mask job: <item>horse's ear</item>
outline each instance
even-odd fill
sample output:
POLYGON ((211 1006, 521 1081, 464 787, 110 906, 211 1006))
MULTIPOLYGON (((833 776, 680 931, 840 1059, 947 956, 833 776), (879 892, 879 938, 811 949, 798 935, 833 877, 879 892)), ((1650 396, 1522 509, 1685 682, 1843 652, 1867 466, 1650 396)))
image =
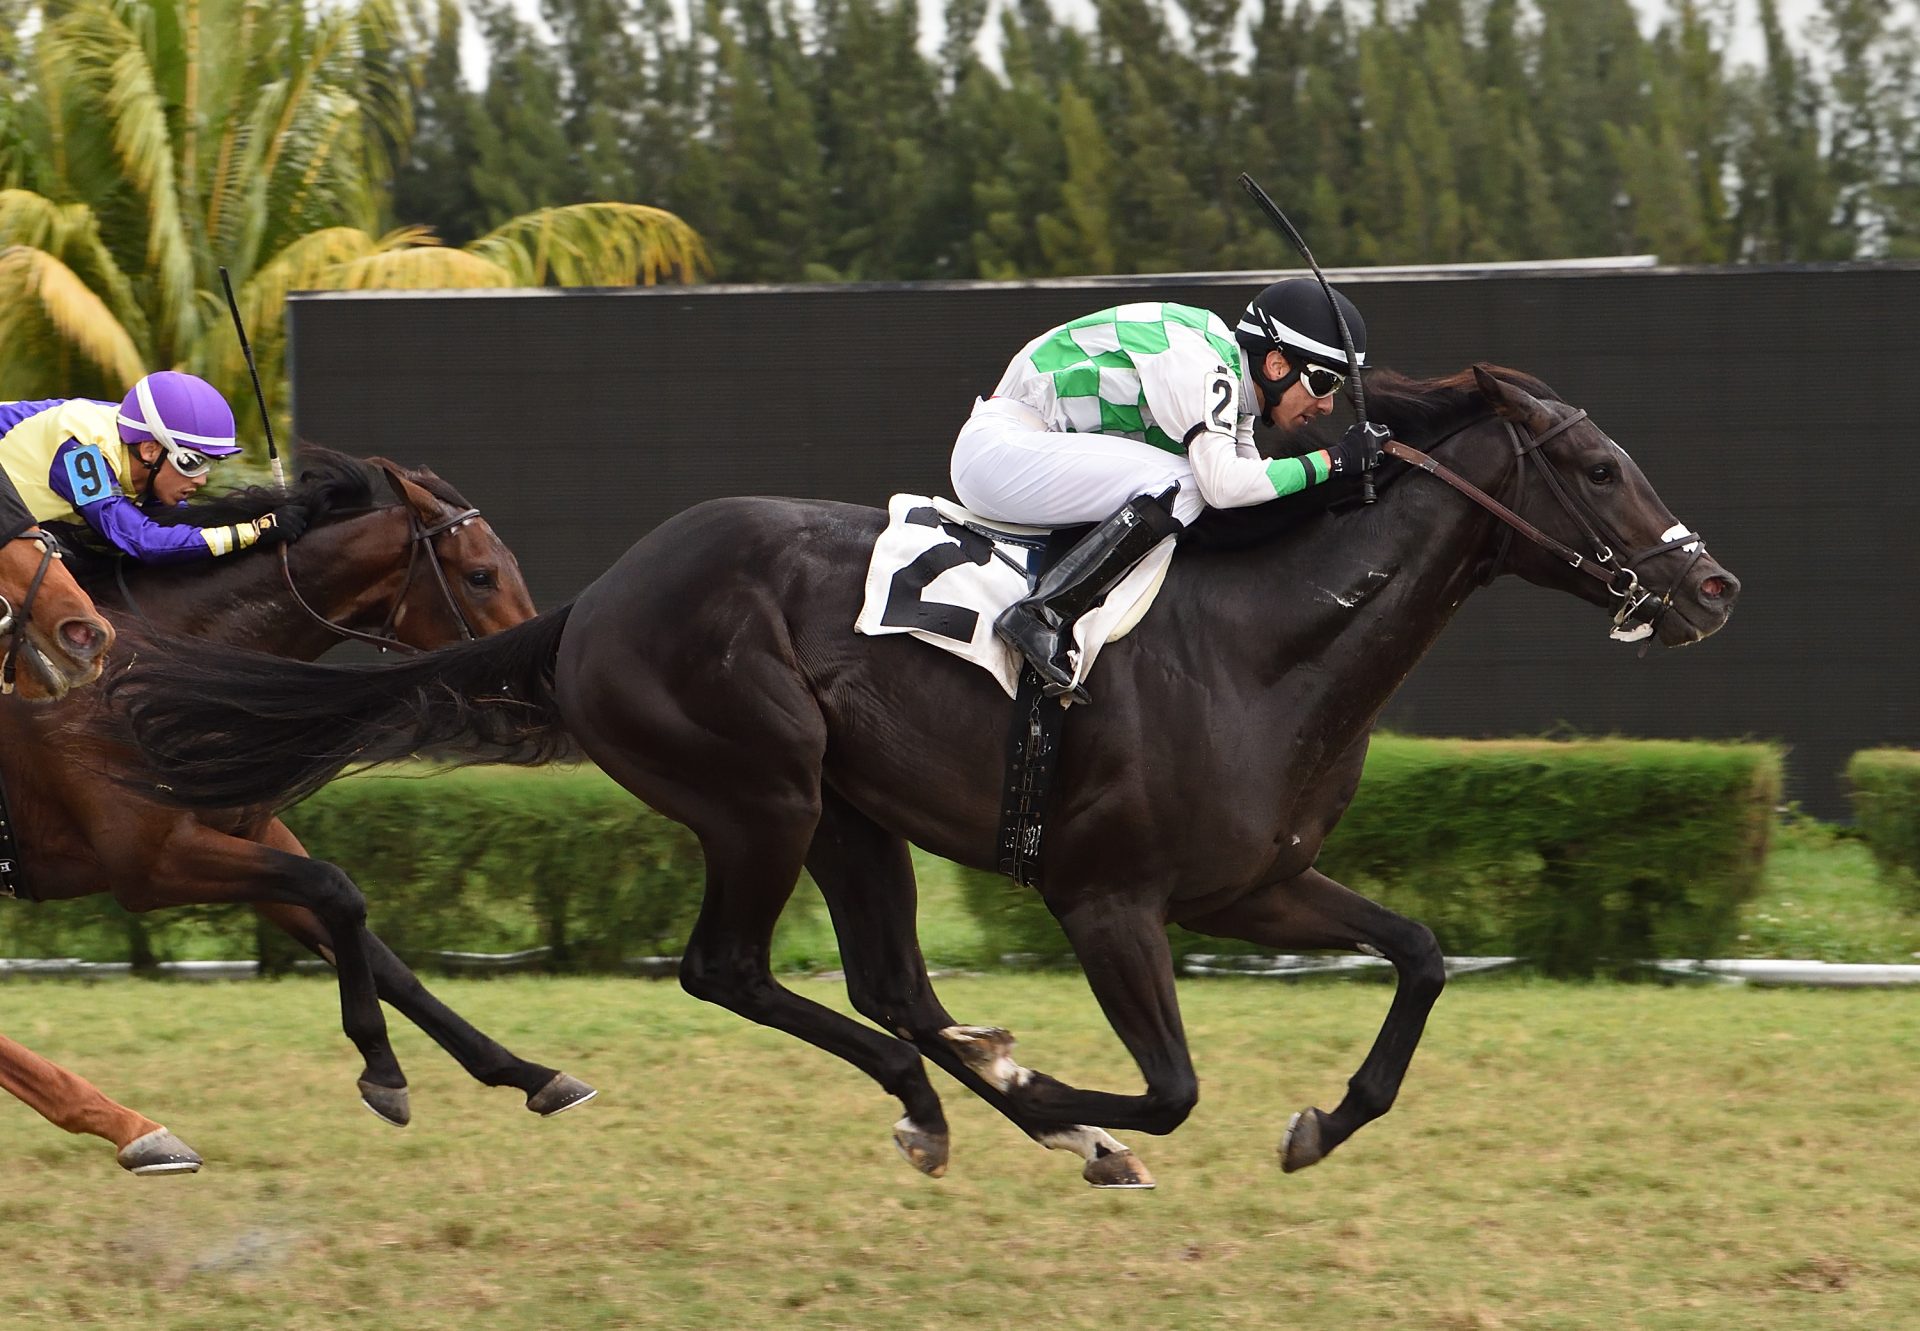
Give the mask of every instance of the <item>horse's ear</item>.
POLYGON ((423 519, 431 521, 439 513, 440 503, 432 494, 406 477, 397 465, 383 458, 368 459, 371 464, 377 467, 401 503, 405 504, 423 519))
POLYGON ((1502 418, 1522 424, 1535 431, 1543 430, 1551 424, 1552 417, 1540 400, 1525 390, 1496 376, 1484 364, 1474 364, 1472 369, 1477 385, 1494 411, 1502 418))

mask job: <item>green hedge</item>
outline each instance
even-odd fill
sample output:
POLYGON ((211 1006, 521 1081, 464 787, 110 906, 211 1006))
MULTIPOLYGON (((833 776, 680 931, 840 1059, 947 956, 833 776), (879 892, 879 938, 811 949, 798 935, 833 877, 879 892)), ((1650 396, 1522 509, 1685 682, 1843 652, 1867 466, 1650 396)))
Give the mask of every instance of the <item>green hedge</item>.
MULTIPOLYGON (((1726 955, 1733 947, 1739 906, 1757 892, 1781 778, 1781 751, 1772 745, 1626 741, 1455 741, 1376 737, 1356 800, 1324 850, 1318 866, 1342 883, 1432 927, 1448 954, 1521 955, 1553 974, 1585 975, 1634 958, 1726 955)), ((968 904, 1002 952, 1052 958, 1066 955, 1065 939, 1038 899, 995 874, 968 873, 965 882, 968 904)), ((1175 929, 1170 931, 1178 954, 1255 950, 1175 929)))
MULTIPOLYGON (((704 883, 703 858, 690 831, 655 814, 592 767, 527 769, 479 767, 360 775, 335 782, 289 813, 286 821, 314 856, 340 863, 366 892, 373 927, 404 957, 417 962, 435 950, 499 952, 550 945, 556 969, 614 969, 628 956, 678 953, 697 915, 704 883)), ((79 956, 89 960, 201 957, 288 959, 293 950, 275 930, 257 940, 253 913, 230 907, 131 916, 102 897, 83 902, 31 906, 0 902, 0 956, 79 956)))
MULTIPOLYGON (((1358 799, 1321 858, 1322 868, 1349 885, 1432 926, 1450 953, 1518 953, 1557 974, 1588 974, 1612 959, 1727 953, 1737 909, 1756 889, 1780 779, 1780 753, 1771 746, 1612 741, 1450 742, 1383 737, 1375 743, 1358 799)), ((498 952, 550 945, 554 969, 613 970, 628 956, 678 953, 697 914, 703 890, 702 858, 690 832, 649 811, 593 768, 471 768, 420 775, 369 774, 337 781, 291 813, 288 822, 316 856, 342 864, 367 893, 373 925, 405 958, 420 963, 437 950, 498 952)), ((284 962, 291 952, 276 933, 257 938, 252 914, 232 907, 134 917, 99 899, 37 907, 0 902, 0 955, 124 960, 255 956, 284 962)), ((1037 898, 996 875, 961 871, 963 894, 987 939, 986 953, 1064 957, 1065 940, 1037 898)), ((1178 951, 1252 951, 1174 930, 1178 951)), ((816 892, 797 893, 796 909, 819 909, 816 892)))
POLYGON ((1889 882, 1901 889, 1911 905, 1920 909, 1920 750, 1876 749, 1855 753, 1848 766, 1856 824, 1889 882))

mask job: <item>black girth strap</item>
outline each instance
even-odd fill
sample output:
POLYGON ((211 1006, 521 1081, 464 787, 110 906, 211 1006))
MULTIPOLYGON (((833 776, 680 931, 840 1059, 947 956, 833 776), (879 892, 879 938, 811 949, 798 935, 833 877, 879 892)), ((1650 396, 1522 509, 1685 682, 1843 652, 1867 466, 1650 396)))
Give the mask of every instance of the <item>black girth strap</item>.
POLYGON ((6 799, 4 777, 0 774, 0 898, 14 898, 30 901, 35 899, 27 889, 21 869, 11 815, 6 799))
POLYGON ((1037 888, 1040 884, 1045 819, 1066 709, 1058 699, 1046 697, 1040 678, 1030 665, 1022 666, 1008 746, 1008 757, 999 832, 998 869, 1023 886, 1037 888))
MULTIPOLYGON (((998 841, 998 869, 1024 887, 1037 889, 1041 884, 1045 825, 1067 707, 1058 699, 1045 696, 1042 679, 1031 666, 1023 663, 1018 681, 1008 742, 998 841)), ((1013 565, 1000 548, 1001 543, 1017 546, 1025 552, 1024 574, 1030 587, 1087 529, 1078 527, 1056 530, 1039 539, 982 531, 996 541, 995 553, 1013 565)))

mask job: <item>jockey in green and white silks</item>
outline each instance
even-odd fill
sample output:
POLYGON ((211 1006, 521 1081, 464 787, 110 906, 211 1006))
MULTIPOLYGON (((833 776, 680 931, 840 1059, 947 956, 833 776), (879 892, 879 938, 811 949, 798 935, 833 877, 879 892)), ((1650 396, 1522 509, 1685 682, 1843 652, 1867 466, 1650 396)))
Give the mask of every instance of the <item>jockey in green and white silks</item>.
MULTIPOLYGON (((951 475, 957 496, 967 507, 989 518, 1037 526, 1100 524, 1044 576, 1031 595, 1006 611, 995 628, 1032 663, 1053 694, 1067 691, 1073 673, 1064 656, 1072 621, 1103 596, 1149 550, 1209 507, 1230 508, 1263 503, 1369 465, 1380 447, 1378 433, 1356 425, 1336 445, 1299 458, 1263 459, 1253 443, 1254 421, 1294 430, 1327 413, 1344 382, 1346 356, 1326 292, 1310 277, 1274 283, 1253 298, 1235 331, 1209 311, 1175 303, 1135 303, 1104 310, 1047 331, 1017 354, 990 397, 977 402, 953 449, 951 475)), ((1366 330, 1358 310, 1336 292, 1360 365, 1365 363, 1366 330)))

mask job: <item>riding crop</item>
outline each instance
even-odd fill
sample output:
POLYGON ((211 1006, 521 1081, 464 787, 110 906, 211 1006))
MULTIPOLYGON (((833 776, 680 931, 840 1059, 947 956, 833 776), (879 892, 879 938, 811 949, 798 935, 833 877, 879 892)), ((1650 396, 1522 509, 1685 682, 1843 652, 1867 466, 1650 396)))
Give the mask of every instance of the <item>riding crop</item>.
POLYGON ((262 419, 271 467, 276 485, 283 491, 287 487, 282 463, 278 454, 258 371, 226 267, 220 266, 219 271, 227 302, 246 364, 250 375, 256 400, 262 419))
MULTIPOLYGON (((1364 387, 1351 333, 1328 282, 1298 231, 1265 191, 1248 173, 1242 172, 1238 182, 1268 217, 1282 230, 1310 267, 1326 295, 1347 357, 1349 370, 1348 381, 1357 418, 1362 425, 1367 423, 1364 387)), ((1371 468, 1362 469, 1363 502, 1370 504, 1376 500, 1371 468)))

